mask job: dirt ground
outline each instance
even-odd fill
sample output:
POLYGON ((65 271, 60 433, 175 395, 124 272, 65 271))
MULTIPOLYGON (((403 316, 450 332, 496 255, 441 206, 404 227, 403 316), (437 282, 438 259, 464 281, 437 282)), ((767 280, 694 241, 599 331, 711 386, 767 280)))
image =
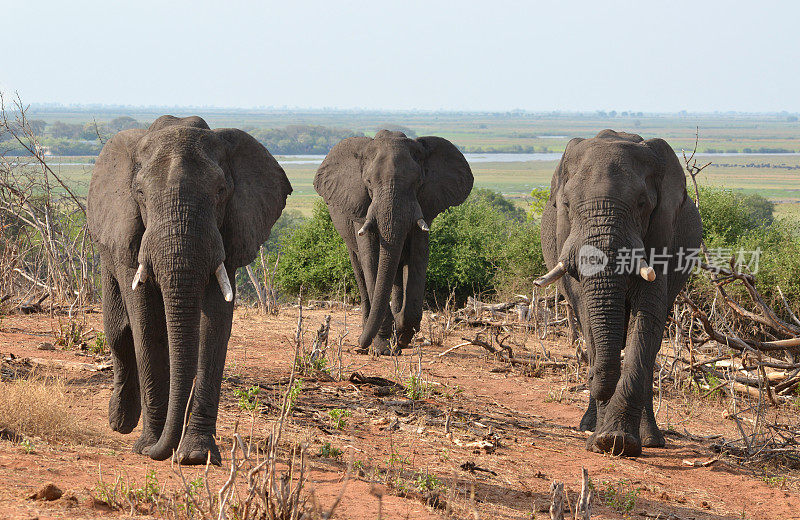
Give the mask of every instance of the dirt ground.
MULTIPOLYGON (((347 461, 352 455, 358 475, 350 480, 334 517, 352 519, 377 519, 380 493, 383 519, 491 518, 514 519, 548 518, 551 481, 564 481, 571 504, 580 490, 581 467, 587 468, 598 495, 593 504, 593 518, 728 519, 800 519, 800 498, 796 477, 772 478, 714 453, 709 436, 735 437, 735 425, 724 418, 724 403, 672 391, 663 397, 657 418, 662 429, 669 429, 665 449, 646 449, 639 458, 620 458, 585 451, 586 434, 575 429, 589 399, 583 381, 585 371, 570 363, 529 370, 509 366, 475 345, 465 345, 439 356, 479 330, 460 328, 446 337, 443 345, 429 345, 395 358, 376 358, 354 352, 361 322, 358 313, 341 309, 304 310, 307 345, 327 314, 331 315, 327 372, 306 372, 286 434, 288 439, 309 445, 309 485, 322 506, 332 503, 346 481, 347 461), (406 386, 399 389, 349 380, 354 371, 365 377, 381 377, 406 386), (419 399, 408 399, 409 377, 422 369, 419 399), (347 410, 342 423, 337 425, 328 410, 347 410), (341 380, 336 344, 343 337, 341 380), (338 459, 324 451, 340 450, 338 459)), ((89 440, 52 442, 4 436, 0 441, 0 518, 87 518, 131 516, 131 511, 110 510, 100 498, 99 488, 118 479, 140 487, 150 475, 162 490, 177 490, 181 481, 169 462, 156 462, 130 452, 140 428, 129 435, 119 435, 108 428, 107 409, 112 374, 104 360, 77 349, 41 350, 42 343, 55 343, 60 320, 46 315, 4 316, 0 328, 0 349, 5 385, 17 373, 34 368, 63 376, 67 382, 68 408, 89 440), (45 501, 27 498, 50 482, 65 492, 59 500, 45 501)), ((292 363, 298 307, 284 307, 277 318, 238 308, 229 347, 217 430, 224 464, 210 469, 209 482, 222 482, 230 469, 230 450, 235 423, 243 434, 257 441, 268 437, 292 363), (236 391, 260 387, 258 413, 242 411, 236 391)), ((509 339, 517 355, 546 352, 553 361, 566 360, 573 351, 564 339, 542 340, 519 333, 509 339)), ((85 329, 102 330, 100 313, 87 314, 85 329)), ((203 468, 183 468, 188 480, 203 475, 203 468)), ((139 509, 132 516, 150 517, 139 509)))

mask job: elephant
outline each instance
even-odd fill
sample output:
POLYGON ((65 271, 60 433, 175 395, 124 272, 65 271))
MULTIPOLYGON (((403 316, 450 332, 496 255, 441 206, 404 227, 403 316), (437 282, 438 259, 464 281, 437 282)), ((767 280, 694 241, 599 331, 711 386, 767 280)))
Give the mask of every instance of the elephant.
POLYGON ((251 263, 282 211, 292 188, 282 168, 262 145, 242 130, 225 128, 212 130, 200 116, 181 118, 165 115, 156 119, 148 129, 132 129, 117 133, 105 143, 93 169, 87 204, 88 227, 99 252, 101 264, 103 323, 113 362, 113 388, 109 403, 109 422, 113 431, 130 434, 142 417, 142 432, 132 450, 158 461, 173 457, 182 464, 222 463, 215 436, 223 370, 231 328, 236 287, 230 283, 238 267, 251 263))
POLYGON ((437 215, 449 207, 461 204, 471 192, 474 178, 465 157, 452 143, 441 137, 430 136, 411 139, 401 132, 381 130, 373 137, 353 137, 345 139, 333 147, 316 172, 314 186, 327 205, 334 225, 346 244, 361 298, 363 327, 358 343, 362 351, 371 348, 376 354, 397 353, 409 345, 421 322, 429 251, 429 225, 437 215), (397 343, 392 342, 393 328, 397 343))
POLYGON ((644 447, 664 447, 665 440, 656 423, 653 408, 653 370, 668 315, 676 297, 688 280, 692 264, 689 260, 699 249, 702 237, 702 226, 698 210, 687 194, 685 176, 673 149, 663 139, 644 140, 640 135, 604 130, 591 139, 574 138, 569 142, 552 178, 550 196, 542 215, 541 240, 546 265, 550 271, 534 283, 542 288, 556 281, 574 311, 588 349, 590 404, 580 423, 580 429, 594 432, 587 440, 587 450, 637 457, 644 447), (624 367, 620 359, 624 348, 624 367))

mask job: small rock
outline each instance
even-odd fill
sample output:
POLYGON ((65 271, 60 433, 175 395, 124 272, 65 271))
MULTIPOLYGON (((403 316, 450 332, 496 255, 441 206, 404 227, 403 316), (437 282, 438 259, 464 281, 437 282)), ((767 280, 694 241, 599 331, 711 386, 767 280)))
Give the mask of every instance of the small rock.
POLYGON ((49 342, 43 342, 38 346, 38 350, 47 351, 51 351, 55 350, 55 346, 51 343, 49 342))
POLYGON ((48 482, 44 487, 34 494, 28 497, 32 500, 40 500, 53 501, 59 499, 63 495, 63 491, 53 484, 48 482))

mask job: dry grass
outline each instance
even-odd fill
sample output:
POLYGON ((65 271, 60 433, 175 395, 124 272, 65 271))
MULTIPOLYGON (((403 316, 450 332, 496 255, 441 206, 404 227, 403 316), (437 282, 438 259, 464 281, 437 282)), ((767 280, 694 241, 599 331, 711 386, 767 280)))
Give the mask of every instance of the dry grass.
POLYGON ((81 442, 89 434, 81 429, 73 415, 67 408, 68 397, 66 393, 66 383, 63 378, 31 373, 25 377, 7 381, 0 382, 0 428, 5 430, 6 434, 16 438, 25 437, 38 437, 49 442, 67 443, 72 442, 81 442))

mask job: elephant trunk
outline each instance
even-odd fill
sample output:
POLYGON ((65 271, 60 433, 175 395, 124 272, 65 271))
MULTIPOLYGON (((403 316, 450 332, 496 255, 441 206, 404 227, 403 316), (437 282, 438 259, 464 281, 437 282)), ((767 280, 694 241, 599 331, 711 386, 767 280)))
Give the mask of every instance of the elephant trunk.
POLYGON ((170 456, 171 450, 177 448, 179 442, 192 388, 197 371, 199 348, 199 336, 201 305, 200 295, 202 290, 191 278, 197 279, 197 272, 172 273, 176 280, 169 289, 164 290, 164 298, 169 350, 170 372, 169 402, 165 426, 159 443, 169 451, 161 455, 170 456))
POLYGON ((605 203, 587 209, 585 222, 589 225, 584 247, 578 253, 577 266, 589 317, 589 327, 594 347, 590 385, 591 395, 600 402, 612 398, 621 374, 621 352, 625 346, 626 330, 626 305, 627 275, 617 268, 617 250, 631 247, 630 231, 628 227, 629 215, 625 208, 619 208, 605 203))
POLYGON ((378 260, 374 286, 370 296, 370 311, 359 339, 359 345, 363 348, 367 348, 375 337, 388 312, 391 294, 407 234, 414 223, 416 200, 411 203, 401 200, 397 200, 393 197, 387 197, 391 201, 383 204, 378 200, 374 200, 372 206, 378 205, 371 213, 380 217, 376 219, 376 228, 378 244, 378 260))
POLYGON ((190 396, 198 369, 201 311, 206 284, 218 282, 213 275, 224 259, 224 249, 220 233, 213 225, 214 221, 199 204, 197 207, 173 206, 170 212, 171 219, 150 227, 143 243, 155 279, 161 290, 164 305, 169 353, 170 375, 169 398, 166 420, 161 437, 149 453, 152 458, 159 460, 167 459, 178 446, 181 436, 190 396))
POLYGON ((617 275, 597 275, 582 283, 586 299, 591 331, 594 347, 590 385, 590 393, 596 399, 603 401, 610 399, 614 392, 621 373, 621 353, 625 343, 625 280, 617 275))

